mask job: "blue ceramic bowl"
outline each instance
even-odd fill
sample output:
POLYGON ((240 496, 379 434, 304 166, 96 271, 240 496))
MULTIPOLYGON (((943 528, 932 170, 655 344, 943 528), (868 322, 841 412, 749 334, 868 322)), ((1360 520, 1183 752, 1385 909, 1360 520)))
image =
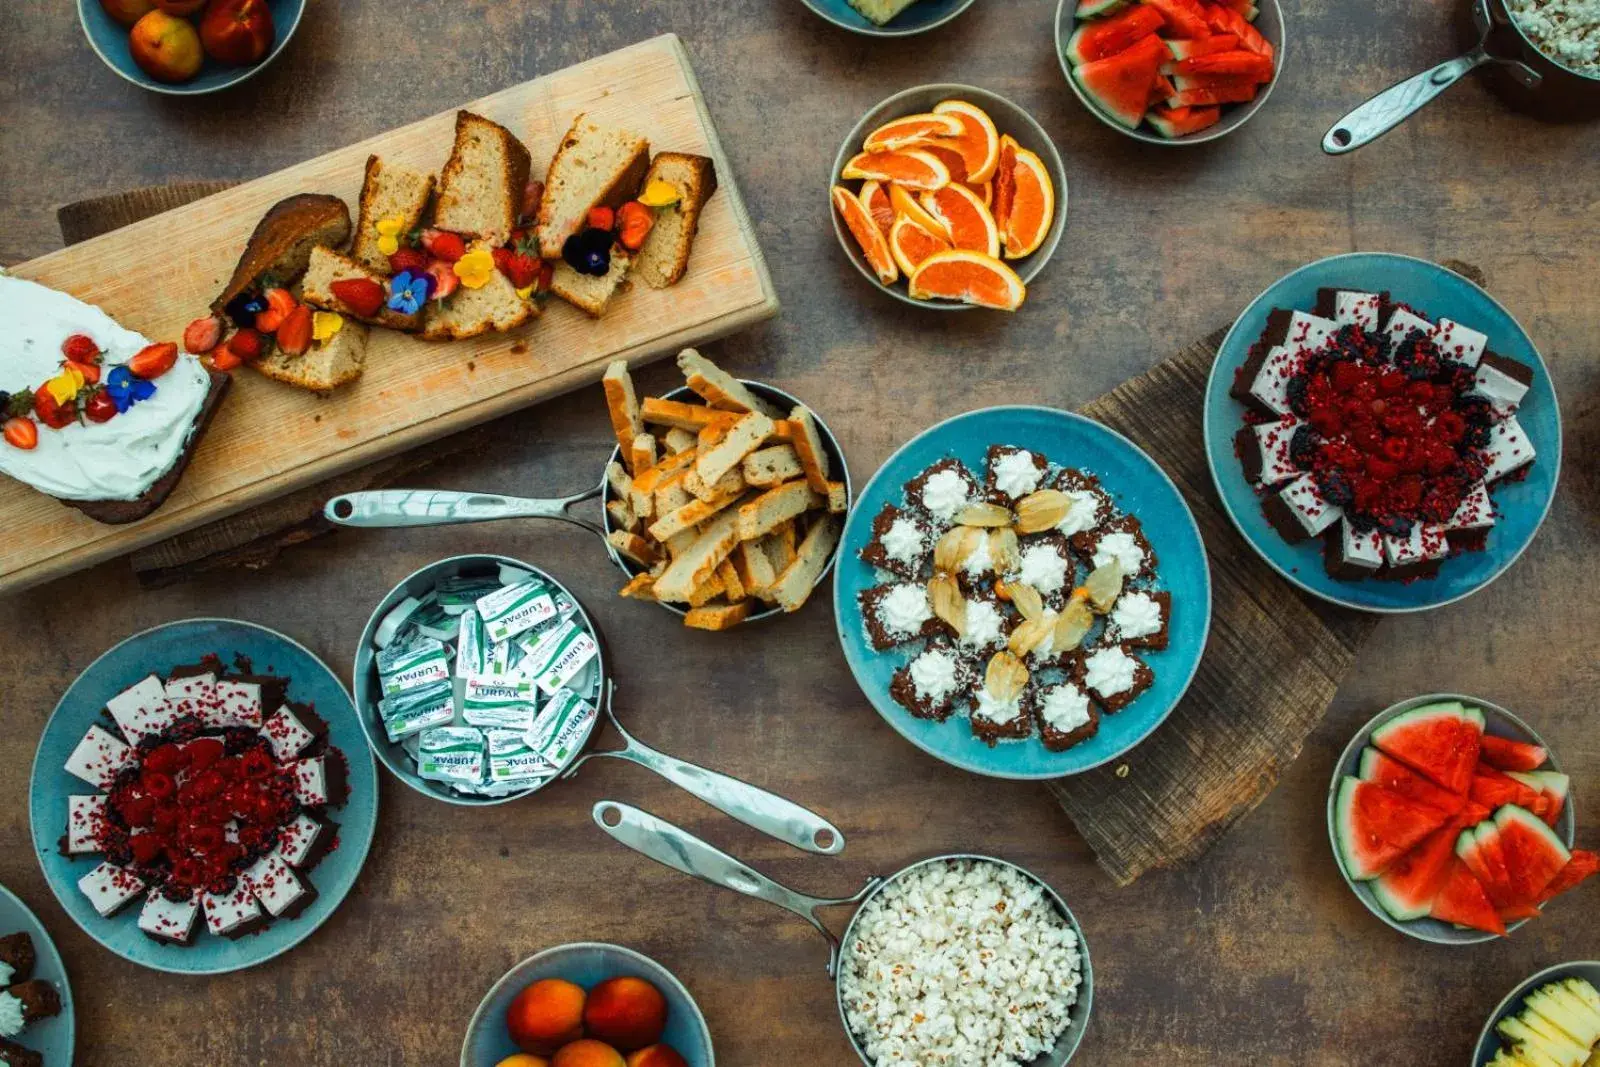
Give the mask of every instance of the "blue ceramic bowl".
POLYGON ((631 949, 604 943, 573 943, 545 950, 516 965, 493 986, 472 1017, 461 1051, 460 1067, 493 1067, 502 1059, 519 1051, 508 1035, 504 1019, 511 1002, 524 988, 541 979, 559 978, 590 990, 601 981, 625 975, 647 979, 663 994, 668 1006, 667 1024, 662 1040, 680 1053, 691 1067, 714 1067, 715 1059, 710 1034, 700 1009, 686 988, 663 965, 631 949))
POLYGON ((62 1008, 57 1016, 31 1024, 15 1041, 27 1049, 42 1054, 45 1067, 69 1067, 74 1062, 75 1018, 72 993, 63 961, 47 931, 31 910, 12 892, 0 885, 0 937, 21 931, 29 934, 35 950, 36 961, 32 977, 50 982, 57 990, 62 1008))
POLYGON ((223 65, 207 56, 195 78, 183 83, 169 83, 156 80, 143 71, 132 58, 129 42, 129 29, 109 16, 99 0, 77 0, 80 22, 91 47, 103 62, 126 81, 158 93, 177 96, 201 95, 222 90, 247 80, 273 62, 283 50, 298 28, 306 7, 306 0, 266 0, 275 28, 274 42, 267 55, 259 63, 243 67, 223 65))
POLYGON ((885 462, 862 493, 847 522, 836 568, 834 599, 840 643, 857 682, 882 717, 908 741, 946 763, 978 774, 1011 779, 1047 779, 1079 773, 1115 759, 1145 739, 1161 724, 1188 688, 1206 643, 1211 613, 1211 584, 1203 543, 1189 508, 1172 482, 1154 461, 1120 434, 1084 417, 1052 408, 1010 406, 971 411, 937 424, 905 444, 885 462), (937 460, 952 455, 979 473, 991 444, 1011 444, 1043 454, 1054 463, 1095 473, 1120 507, 1139 518, 1159 561, 1159 586, 1173 593, 1169 648, 1140 654, 1155 672, 1155 684, 1123 711, 1103 716, 1096 736, 1063 752, 1050 752, 1036 739, 1004 741, 992 748, 973 736, 965 715, 955 714, 942 723, 914 717, 888 694, 892 675, 908 658, 908 651, 874 652, 866 639, 858 594, 880 583, 876 570, 858 556, 870 539, 872 521, 885 504, 902 500, 904 484, 937 460))
POLYGON ((1600 961, 1573 961, 1552 966, 1535 974, 1520 984, 1500 1002, 1487 1021, 1476 1043, 1472 1060, 1473 1067, 1486 1067, 1503 1045, 1494 1028, 1502 1019, 1520 1009, 1525 998, 1536 989, 1551 982, 1571 978, 1581 978, 1600 989, 1600 961))
POLYGON ((1560 414, 1549 374, 1531 339, 1510 313, 1481 288, 1448 269, 1423 260, 1389 253, 1350 253, 1313 262, 1279 279, 1245 309, 1224 339, 1208 380, 1204 413, 1205 442, 1210 470, 1226 511, 1247 542, 1280 574, 1303 590, 1332 603, 1373 612, 1410 612, 1437 608, 1477 592, 1504 572, 1526 549, 1545 518, 1553 498, 1560 469, 1562 447, 1560 414), (1274 307, 1311 310, 1321 286, 1389 292, 1435 320, 1444 316, 1487 334, 1489 349, 1535 368, 1535 381, 1517 413, 1519 422, 1533 442, 1539 456, 1524 481, 1500 484, 1491 494, 1503 518, 1489 533, 1486 549, 1445 561, 1438 576, 1408 584, 1378 581, 1343 582, 1329 577, 1324 568, 1320 538, 1297 545, 1287 544, 1264 518, 1260 499, 1245 478, 1232 441, 1242 423, 1245 406, 1228 394, 1234 375, 1265 328, 1267 316, 1274 307))
POLYGON ((805 6, 830 23, 859 34, 880 37, 905 37, 932 30, 954 19, 970 7, 974 0, 919 0, 882 27, 864 17, 845 0, 803 0, 805 6))
MULTIPOLYGON (((1362 753, 1376 730, 1400 714, 1433 703, 1452 700, 1484 711, 1486 734, 1544 747, 1550 758, 1541 769, 1561 771, 1554 752, 1528 724, 1506 709, 1473 696, 1450 693, 1436 693, 1414 697, 1393 705, 1370 720, 1352 739, 1335 765, 1327 799, 1327 828, 1336 866, 1346 883, 1369 911, 1395 930, 1419 940, 1442 945, 1471 945, 1500 939, 1495 934, 1463 928, 1429 917, 1406 921, 1394 919, 1379 903, 1367 882, 1350 879, 1339 856, 1335 824, 1336 799, 1341 780, 1346 776, 1358 777, 1362 753)), ((1575 795, 1569 794, 1555 830, 1570 850, 1575 840, 1575 795)), ((1521 920, 1507 925, 1508 934, 1531 920, 1521 920)))
POLYGON ((334 912, 354 883, 368 853, 377 820, 377 772, 347 691, 329 668, 308 649, 280 633, 249 622, 203 618, 173 622, 131 636, 102 655, 77 678, 58 703, 40 740, 30 778, 29 813, 34 847, 50 887, 73 920, 104 947, 127 960, 162 972, 213 975, 243 969, 269 960, 303 941, 334 912), (66 759, 91 724, 101 720, 107 700, 145 675, 192 663, 212 651, 230 663, 235 653, 248 657, 256 670, 290 678, 290 698, 311 704, 328 725, 330 743, 342 750, 347 760, 350 798, 330 815, 338 826, 339 844, 307 876, 318 896, 296 919, 275 921, 259 934, 235 940, 210 935, 199 918, 193 942, 187 947, 165 945, 147 937, 137 928, 138 899, 110 918, 101 918, 77 887, 76 881, 100 862, 100 857, 67 858, 56 847, 67 824, 67 798, 93 789, 62 769, 66 759))

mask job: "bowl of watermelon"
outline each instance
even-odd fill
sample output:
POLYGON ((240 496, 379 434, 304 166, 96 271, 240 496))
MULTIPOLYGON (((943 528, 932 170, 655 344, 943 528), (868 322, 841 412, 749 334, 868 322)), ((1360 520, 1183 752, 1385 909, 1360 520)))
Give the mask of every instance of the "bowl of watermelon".
POLYGON ((1146 143, 1187 145, 1209 142, 1238 129, 1264 105, 1283 65, 1284 20, 1278 0, 1059 0, 1055 28, 1056 52, 1070 87, 1092 114, 1117 130, 1146 143))
POLYGON ((1539 914, 1551 899, 1577 886, 1600 868, 1600 855, 1573 848, 1576 822, 1569 781, 1536 731, 1510 712, 1482 699, 1456 694, 1431 694, 1406 700, 1377 715, 1352 740, 1336 766, 1328 796, 1328 830, 1339 869, 1365 907, 1405 935, 1438 944, 1473 944, 1503 936, 1539 914))

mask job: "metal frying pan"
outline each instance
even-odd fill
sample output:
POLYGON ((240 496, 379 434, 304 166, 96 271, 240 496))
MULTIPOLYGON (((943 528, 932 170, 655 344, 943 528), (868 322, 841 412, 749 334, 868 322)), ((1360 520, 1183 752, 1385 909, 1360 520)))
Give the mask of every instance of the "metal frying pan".
POLYGON ((1083 1037, 1092 1007, 1093 975, 1088 948, 1079 925, 1064 901, 1049 885, 1030 872, 1006 861, 975 854, 952 854, 933 857, 909 865, 887 878, 873 876, 857 893, 845 898, 821 898, 799 893, 776 882, 684 830, 632 806, 614 801, 599 801, 592 810, 596 825, 621 844, 677 871, 791 911, 817 929, 829 942, 828 974, 835 978, 836 1001, 847 1037, 864 1065, 874 1065, 849 1025, 839 978, 841 946, 851 944, 863 908, 888 886, 924 866, 962 860, 977 861, 1009 867, 1041 887, 1078 938, 1082 980, 1077 1001, 1069 1011, 1069 1025, 1050 1051, 1036 1058, 1026 1067, 1060 1067, 1071 1059, 1083 1037), (817 913, 822 908, 860 904, 841 938, 836 938, 817 913))
MULTIPOLYGON (((620 448, 614 445, 603 466, 597 485, 572 496, 551 498, 522 498, 491 494, 419 489, 361 491, 333 497, 324 505, 324 515, 330 522, 347 527, 376 528, 436 526, 522 518, 551 519, 575 525, 597 536, 614 563, 631 579, 641 569, 620 556, 606 538, 613 530, 610 513, 603 505, 614 499, 604 472, 609 463, 620 460, 620 448), (598 521, 572 513, 574 505, 599 497, 602 503, 598 521)), ((812 415, 832 470, 846 487, 847 509, 854 504, 853 483, 838 439, 814 409, 812 415)), ((788 411, 802 402, 779 388, 746 379, 743 383, 757 395, 788 411)), ((781 606, 770 605, 746 617, 745 624, 784 613, 781 606)), ((686 401, 699 399, 685 385, 666 394, 664 399, 686 401)), ((813 589, 825 582, 833 568, 837 547, 813 584, 813 589)), ((687 613, 687 606, 657 601, 660 606, 680 617, 687 613)))

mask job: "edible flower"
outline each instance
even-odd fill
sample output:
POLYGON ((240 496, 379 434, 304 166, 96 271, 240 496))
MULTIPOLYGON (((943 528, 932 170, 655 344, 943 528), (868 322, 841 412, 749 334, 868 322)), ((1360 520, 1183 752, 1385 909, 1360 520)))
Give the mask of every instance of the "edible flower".
POLYGON ((45 383, 45 387, 58 404, 65 404, 74 399, 85 382, 85 376, 74 364, 68 362, 63 364, 63 372, 45 383))
POLYGON ((654 179, 648 183, 644 191, 638 198, 639 202, 650 208, 664 208, 680 201, 681 195, 676 186, 671 183, 661 179, 654 179))
POLYGON ((530 285, 517 289, 516 292, 519 298, 523 300, 528 300, 533 294, 536 288, 536 284, 530 284, 530 285))
POLYGON ((315 341, 325 341, 338 334, 344 324, 344 318, 336 312, 316 311, 313 315, 312 335, 315 341))
POLYGON ((405 220, 400 216, 390 216, 377 220, 376 229, 379 236, 377 242, 379 251, 386 255, 391 255, 399 250, 399 236, 403 229, 405 220))
POLYGON ((391 309, 407 315, 416 314, 427 301, 433 288, 433 278, 426 272, 413 273, 409 271, 403 271, 391 280, 391 292, 386 305, 391 309))
POLYGON ((156 394, 155 382, 133 375, 124 364, 112 368, 106 376, 106 390, 115 404, 119 413, 124 413, 136 403, 150 398, 156 394))
POLYGON ((481 244, 477 244, 453 264, 453 270, 463 285, 470 289, 478 289, 488 284, 495 272, 495 267, 492 252, 489 248, 481 244))

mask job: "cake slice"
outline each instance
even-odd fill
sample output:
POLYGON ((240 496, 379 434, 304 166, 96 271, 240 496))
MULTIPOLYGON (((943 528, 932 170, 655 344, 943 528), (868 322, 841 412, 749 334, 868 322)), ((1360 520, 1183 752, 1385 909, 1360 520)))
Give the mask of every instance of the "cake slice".
MULTIPOLYGON (((342 321, 336 333, 325 339, 314 339, 306 351, 298 355, 291 355, 274 346, 269 353, 252 362, 251 366, 266 377, 307 390, 326 393, 361 376, 370 333, 368 325, 339 315, 342 321)), ((336 316, 337 312, 318 312, 336 316)))
POLYGON ((653 182, 664 182, 673 187, 679 196, 676 202, 656 210, 655 223, 638 253, 635 269, 646 285, 656 289, 667 288, 680 280, 686 271, 702 208, 717 189, 717 181, 712 160, 703 156, 673 152, 660 152, 654 157, 643 185, 648 190, 653 182))
POLYGON ((540 256, 546 259, 560 259, 565 240, 585 226, 590 209, 602 205, 615 208, 636 195, 649 165, 649 141, 629 132, 601 126, 581 114, 574 119, 548 169, 536 225, 540 256))
POLYGON ((485 241, 496 247, 510 240, 530 172, 531 158, 525 146, 506 128, 486 118, 463 110, 457 112, 454 148, 440 175, 433 224, 437 228, 485 241))
POLYGON ((460 340, 475 337, 492 330, 506 332, 540 315, 541 311, 533 301, 520 295, 507 277, 497 269, 491 273, 486 284, 476 289, 461 285, 447 299, 430 301, 425 310, 421 336, 427 340, 460 340))
POLYGON ((340 197, 322 194, 300 194, 282 200, 269 209, 256 226, 244 249, 228 283, 210 306, 214 314, 223 315, 229 303, 239 296, 274 286, 288 287, 305 272, 314 247, 338 247, 350 238, 351 226, 348 208, 340 197))
POLYGON ((379 273, 390 274, 388 255, 380 249, 379 221, 388 219, 397 220, 396 236, 410 232, 421 224, 435 186, 435 178, 431 175, 400 164, 387 163, 375 154, 368 159, 359 204, 359 211, 350 257, 379 273))
POLYGON ((594 318, 600 317, 605 311, 612 297, 620 291, 634 260, 634 256, 617 244, 610 253, 610 268, 604 276, 597 276, 580 273, 564 261, 557 261, 553 269, 551 292, 594 318))
POLYGON ((312 249, 302 283, 302 299, 313 308, 340 313, 348 318, 407 332, 413 332, 420 327, 423 315, 420 310, 413 314, 406 314, 388 307, 386 302, 369 314, 363 314, 335 294, 334 287, 341 282, 362 279, 369 280, 381 287, 387 300, 390 289, 388 278, 347 256, 326 247, 312 249))

